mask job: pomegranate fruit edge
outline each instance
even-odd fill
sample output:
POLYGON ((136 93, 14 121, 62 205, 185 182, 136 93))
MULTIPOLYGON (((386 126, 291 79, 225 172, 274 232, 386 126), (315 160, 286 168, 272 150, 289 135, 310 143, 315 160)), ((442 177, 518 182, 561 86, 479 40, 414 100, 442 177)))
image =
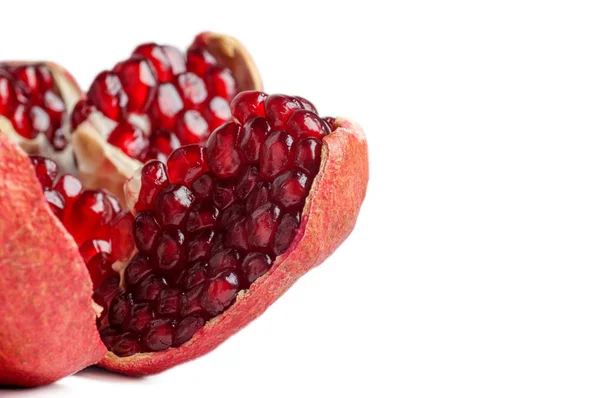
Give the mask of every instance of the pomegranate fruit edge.
MULTIPOLYGON (((104 188, 116 196, 124 203, 123 185, 143 163, 126 155, 122 150, 109 144, 102 136, 101 129, 97 124, 102 122, 97 110, 72 132, 72 144, 79 167, 79 177, 87 188, 92 189, 104 188)), ((214 56, 221 62, 231 69, 239 85, 240 91, 255 90, 262 90, 262 82, 257 68, 249 52, 238 40, 231 36, 212 32, 205 32, 198 35, 211 51, 215 51, 214 56), (234 68, 235 63, 242 66, 234 68)))
POLYGON ((95 326, 96 315, 92 299, 92 283, 75 241, 52 212, 44 197, 42 190, 28 157, 23 151, 4 137, 0 136, 0 225, 0 307, 2 311, 0 333, 0 385, 16 385, 29 387, 48 384, 98 362, 107 353, 95 326))
MULTIPOLYGON (((7 137, 10 141, 18 145, 26 152, 32 154, 36 154, 47 157, 57 161, 64 172, 76 174, 76 167, 74 161, 72 147, 59 152, 50 149, 50 145, 44 135, 40 133, 35 139, 27 139, 16 132, 11 121, 6 117, 0 114, 0 133, 7 137)), ((62 66, 56 63, 49 61, 2 61, 0 64, 12 66, 41 64, 50 68, 53 77, 67 108, 69 115, 77 101, 83 97, 83 92, 74 77, 62 66)))
POLYGON ((323 140, 321 169, 316 177, 306 203, 298 232, 289 249, 277 259, 270 270, 263 276, 252 284, 248 290, 239 293, 234 304, 221 315, 208 322, 193 338, 181 347, 153 353, 143 353, 121 358, 109 351, 99 365, 110 370, 132 376, 141 376, 155 374, 208 353, 260 315, 304 274, 321 263, 344 241, 354 228, 366 191, 368 180, 368 152, 366 139, 362 130, 358 125, 346 119, 337 118, 337 129, 323 140))

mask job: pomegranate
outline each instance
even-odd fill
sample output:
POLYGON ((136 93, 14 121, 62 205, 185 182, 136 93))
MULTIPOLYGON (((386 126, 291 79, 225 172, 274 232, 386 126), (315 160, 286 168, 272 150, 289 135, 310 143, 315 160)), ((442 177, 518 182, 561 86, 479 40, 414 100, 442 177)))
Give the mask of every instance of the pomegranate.
MULTIPOLYGON (((367 144, 361 128, 346 119, 321 118, 312 104, 303 98, 283 95, 267 95, 256 90, 239 93, 230 104, 233 121, 223 124, 210 135, 206 145, 188 144, 173 151, 165 160, 151 160, 137 170, 124 186, 126 209, 121 209, 112 196, 100 190, 85 190, 65 175, 59 177, 54 162, 40 157, 31 157, 34 168, 24 164, 24 155, 4 141, 6 164, 16 164, 1 174, 0 185, 26 186, 27 190, 12 189, 12 200, 0 195, 0 207, 11 226, 26 217, 43 233, 59 235, 58 246, 0 235, 4 242, 15 242, 16 249, 1 258, 8 264, 8 277, 18 273, 31 255, 28 246, 44 248, 49 279, 54 272, 61 279, 65 262, 51 262, 68 248, 78 270, 86 264, 90 276, 80 274, 83 298, 76 308, 92 313, 89 297, 93 296, 97 317, 95 335, 88 331, 80 337, 95 343, 80 353, 75 367, 61 364, 51 376, 39 375, 37 368, 28 368, 19 373, 12 371, 16 358, 0 366, 0 382, 31 385, 52 381, 94 361, 105 351, 96 344, 99 337, 108 351, 98 365, 127 375, 151 375, 205 354, 260 315, 303 274, 320 263, 338 247, 353 229, 366 191, 368 176, 367 144), (32 217, 27 208, 38 209, 46 218, 32 217), (14 196, 24 212, 13 213, 14 196), (18 168, 27 184, 13 176, 18 168), (22 202, 20 195, 29 195, 29 188, 35 195, 22 202), (33 172, 38 176, 38 185, 31 183, 33 172)), ((46 291, 41 278, 33 282, 10 279, 11 292, 0 292, 0 304, 7 301, 12 291, 21 292, 25 302, 32 302, 39 289, 46 291)), ((21 326, 38 350, 38 362, 49 361, 34 337, 38 327, 34 321, 21 326)), ((38 310, 54 314, 54 298, 50 296, 38 310)), ((23 316, 19 307, 8 314, 18 320, 23 316)), ((72 343, 55 339, 51 342, 57 347, 72 343)), ((93 321, 87 317, 78 328, 89 327, 93 321)), ((4 339, 0 339, 0 352, 6 351, 4 339)), ((71 312, 58 316, 63 323, 71 312)), ((19 359, 24 360, 32 352, 24 352, 19 359)))
POLYGON ((82 95, 80 90, 75 81, 63 68, 55 64, 47 62, 5 62, 0 64, 0 131, 29 153, 43 155, 54 159, 59 162, 64 171, 75 172, 74 158, 70 144, 70 128, 68 115, 82 95))
POLYGON ((76 156, 80 167, 80 177, 88 187, 105 187, 121 198, 123 182, 139 167, 148 160, 157 159, 164 162, 171 152, 183 145, 196 144, 206 144, 210 131, 231 120, 229 103, 239 91, 261 89, 261 82, 255 67, 248 53, 238 41, 230 37, 213 33, 199 34, 184 54, 173 46, 150 43, 139 45, 127 59, 118 63, 110 70, 101 72, 94 80, 89 89, 87 97, 77 104, 72 114, 73 138, 76 156))

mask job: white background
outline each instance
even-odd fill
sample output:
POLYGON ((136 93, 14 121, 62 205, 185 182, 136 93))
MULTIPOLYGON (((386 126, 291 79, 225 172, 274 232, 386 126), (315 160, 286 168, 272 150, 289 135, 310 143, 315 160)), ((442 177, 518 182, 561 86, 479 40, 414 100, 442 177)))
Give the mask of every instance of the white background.
POLYGON ((313 101, 323 114, 350 116, 364 126, 370 146, 371 178, 367 198, 354 233, 324 265, 305 276, 261 317, 209 355, 154 377, 132 379, 90 369, 45 388, 33 390, 0 390, 0 396, 153 397, 199 396, 212 397, 529 397, 538 396, 589 397, 600 395, 600 111, 600 11, 593 2, 519 1, 310 2, 147 1, 138 3, 106 0, 99 3, 7 2, 1 6, 0 59, 50 59, 67 66, 85 88, 99 71, 126 57, 138 43, 153 40, 185 47, 197 32, 210 29, 239 37, 255 57, 268 91, 303 95, 313 101))

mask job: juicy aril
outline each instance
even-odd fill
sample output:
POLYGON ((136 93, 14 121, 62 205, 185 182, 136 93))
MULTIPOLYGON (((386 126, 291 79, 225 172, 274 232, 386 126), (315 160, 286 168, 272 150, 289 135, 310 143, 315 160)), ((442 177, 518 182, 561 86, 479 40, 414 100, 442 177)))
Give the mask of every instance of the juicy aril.
POLYGON ((185 53, 172 46, 149 43, 139 45, 128 58, 116 64, 111 70, 103 71, 95 78, 88 91, 87 98, 77 104, 72 116, 73 140, 81 178, 86 186, 107 188, 121 198, 123 182, 147 160, 158 159, 164 162, 171 152, 183 145, 196 144, 205 144, 210 132, 232 119, 228 104, 239 91, 261 89, 261 82, 250 55, 238 41, 231 37, 207 32, 197 36, 185 53))
POLYGON ((70 145, 70 129, 68 115, 82 95, 80 90, 72 77, 61 67, 55 64, 47 62, 6 62, 0 64, 0 134, 4 134, 13 142, 19 145, 29 153, 38 154, 52 158, 59 162, 64 169, 73 172, 75 167, 72 151, 70 145))
POLYGON ((303 274, 326 259, 352 231, 365 193, 368 177, 367 145, 361 128, 346 119, 320 118, 312 104, 303 98, 249 91, 237 95, 230 106, 234 120, 214 130, 205 146, 196 144, 180 147, 164 161, 148 161, 124 186, 128 210, 121 210, 108 194, 98 191, 79 191, 67 200, 50 163, 40 158, 32 158, 40 183, 34 184, 34 172, 23 153, 2 140, 2 164, 16 165, 8 170, 2 169, 2 184, 13 187, 8 196, 0 196, 3 216, 9 218, 9 227, 1 230, 2 261, 6 264, 0 280, 9 290, 0 291, 0 302, 6 304, 14 294, 20 295, 19 305, 8 306, 8 318, 14 319, 20 328, 7 328, 0 344, 0 382, 31 385, 49 382, 97 361, 105 349, 97 344, 100 337, 109 351, 98 364, 109 369, 131 375, 152 374, 207 353, 259 315, 303 274), (22 273, 32 263, 45 272, 40 276, 22 273), (44 354, 48 350, 59 353, 61 348, 69 352, 53 358, 44 354), (20 223, 31 227, 12 238, 20 223), (97 315, 97 331, 91 332, 94 307, 97 315), (64 298, 68 293, 80 298, 75 304, 64 298), (93 294, 89 276, 81 272, 85 261, 93 284, 93 294), (36 319, 48 321, 48 328, 39 328, 36 319), (55 368, 35 366, 55 361, 55 368), (64 332, 57 336, 51 325, 64 332))

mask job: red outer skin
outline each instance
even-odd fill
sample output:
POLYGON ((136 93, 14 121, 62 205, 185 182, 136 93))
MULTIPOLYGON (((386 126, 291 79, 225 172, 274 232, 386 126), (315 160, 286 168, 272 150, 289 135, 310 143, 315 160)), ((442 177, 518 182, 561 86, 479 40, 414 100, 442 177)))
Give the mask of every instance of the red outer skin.
POLYGON ((36 386, 51 383, 99 361, 107 352, 99 337, 95 323, 95 313, 92 307, 92 283, 75 242, 52 212, 44 199, 41 188, 26 154, 0 134, 0 353, 0 385, 36 386))
POLYGON ((146 353, 120 358, 109 352, 99 365, 110 370, 133 376, 140 376, 154 374, 206 354, 260 315, 300 277, 312 268, 320 264, 343 242, 353 229, 365 194, 368 180, 368 157, 367 144, 363 132, 359 126, 345 119, 338 119, 336 131, 325 138, 323 147, 321 169, 315 180, 303 212, 301 224, 296 237, 287 252, 278 258, 268 273, 252 284, 249 290, 240 292, 235 303, 221 315, 212 320, 187 343, 178 348, 155 353, 146 353))

